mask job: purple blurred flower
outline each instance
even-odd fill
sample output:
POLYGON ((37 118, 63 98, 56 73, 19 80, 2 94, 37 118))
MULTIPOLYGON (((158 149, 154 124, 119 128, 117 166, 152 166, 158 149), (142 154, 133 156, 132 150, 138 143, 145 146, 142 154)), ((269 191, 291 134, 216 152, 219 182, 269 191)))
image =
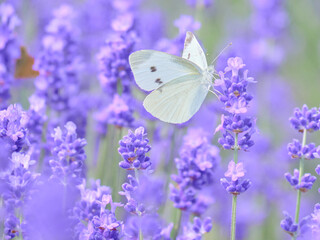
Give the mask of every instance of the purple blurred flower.
POLYGON ((181 178, 187 185, 191 185, 197 189, 200 189, 204 186, 212 183, 213 179, 213 173, 218 164, 220 159, 219 154, 219 149, 215 146, 211 145, 205 133, 200 129, 190 129, 188 133, 184 138, 183 142, 184 141, 179 153, 179 158, 176 158, 175 161, 178 172, 178 176, 173 177, 176 179, 181 178))
POLYGON ((118 151, 124 160, 119 163, 119 166, 123 168, 128 170, 135 169, 148 169, 151 165, 150 158, 144 155, 152 149, 148 144, 149 141, 148 138, 145 138, 146 134, 144 127, 139 127, 133 133, 130 129, 128 135, 124 136, 122 140, 119 141, 120 146, 118 149, 118 151))
POLYGON ((193 32, 199 30, 201 26, 201 23, 195 20, 192 16, 186 15, 181 15, 180 18, 179 18, 174 21, 174 25, 179 29, 179 34, 173 39, 172 40, 165 38, 160 39, 157 43, 155 48, 160 51, 161 51, 176 55, 181 56, 184 44, 185 36, 187 31, 191 31, 193 32))
POLYGON ((10 87, 12 83, 13 79, 15 61, 19 55, 19 49, 17 39, 16 40, 15 28, 20 25, 20 21, 16 15, 14 9, 12 5, 3 2, 0 6, 0 110, 7 107, 7 101, 10 97, 10 87))
POLYGON ((30 106, 28 112, 28 117, 29 117, 27 126, 29 133, 29 138, 31 143, 37 143, 41 142, 41 137, 44 124, 47 120, 46 111, 46 107, 45 98, 38 96, 34 94, 29 98, 30 106))
POLYGON ((213 0, 186 0, 186 3, 191 7, 195 8, 199 6, 209 7, 213 4, 213 0))
POLYGON ((24 205, 24 209, 25 223, 23 231, 25 240, 39 240, 46 236, 46 239, 51 240, 59 239, 64 240, 68 240, 73 239, 74 222, 70 217, 70 213, 75 202, 75 196, 78 196, 74 189, 71 188, 67 185, 63 185, 58 182, 49 180, 42 180, 38 185, 28 203, 24 205))
POLYGON ((294 174, 292 175, 289 173, 285 173, 285 177, 290 184, 292 186, 296 189, 301 191, 304 192, 311 189, 313 185, 316 180, 316 177, 311 175, 310 173, 307 173, 302 176, 300 184, 299 181, 299 171, 298 169, 294 169, 294 174))
POLYGON ((189 223, 188 224, 187 226, 184 226, 183 231, 183 233, 176 238, 179 240, 201 240, 203 235, 206 233, 210 232, 212 227, 212 219, 209 217, 206 218, 202 221, 199 217, 194 217, 193 220, 193 224, 189 223))
POLYGON ((148 215, 138 216, 131 215, 127 220, 124 227, 124 239, 139 239, 139 231, 141 230, 142 235, 144 239, 163 240, 171 240, 170 235, 171 231, 173 227, 173 224, 166 225, 160 218, 157 214, 146 214, 148 215))
POLYGON ((76 42, 77 36, 77 31, 74 23, 75 13, 71 6, 67 5, 62 5, 53 12, 54 17, 46 27, 46 34, 42 40, 42 50, 36 62, 35 68, 39 71, 40 75, 35 82, 37 94, 46 98, 46 102, 50 107, 59 112, 63 112, 70 108, 70 100, 77 96, 79 88, 78 71, 81 66, 76 42))
POLYGON ((127 202, 124 207, 126 211, 135 214, 139 215, 143 215, 147 213, 150 214, 156 211, 164 201, 165 194, 164 193, 164 182, 159 179, 155 179, 148 175, 149 176, 140 175, 139 180, 139 185, 136 179, 133 176, 129 175, 127 177, 127 182, 122 185, 123 191, 119 192, 119 194, 125 196, 127 200, 127 202))
MULTIPOLYGON (((175 207, 184 210, 191 210, 191 207, 193 207, 197 200, 196 195, 198 191, 213 183, 214 179, 214 172, 220 160, 218 148, 210 144, 206 133, 201 129, 190 129, 188 133, 183 140, 183 144, 180 150, 179 157, 175 159, 178 174, 170 176, 176 184, 170 184, 170 198, 173 202, 175 207)), ((203 212, 202 205, 197 205, 202 208, 200 209, 192 208, 193 212, 203 212)))
POLYGON ((320 175, 320 165, 317 165, 316 169, 315 170, 318 175, 320 175))
POLYGON ((179 18, 174 21, 174 25, 179 29, 179 35, 182 35, 184 38, 186 33, 188 31, 194 32, 200 29, 201 25, 201 23, 197 21, 195 21, 193 17, 189 15, 181 15, 179 18))
POLYGON ((311 222, 310 226, 312 231, 312 235, 314 240, 319 240, 320 238, 320 203, 316 204, 314 208, 314 212, 311 215, 311 222))
POLYGON ((297 108, 294 111, 294 116, 289 119, 290 122, 293 128, 301 132, 305 129, 310 132, 316 131, 319 130, 320 124, 320 114, 318 109, 317 108, 313 108, 309 109, 306 104, 301 109, 297 108))
POLYGON ((127 99, 123 96, 121 97, 115 93, 112 103, 110 104, 106 107, 95 114, 95 119, 97 122, 97 128, 99 133, 103 135, 106 134, 107 130, 107 125, 110 124, 114 125, 119 128, 124 127, 125 127, 129 128, 134 126, 134 123, 133 110, 130 106, 130 99, 127 99))
POLYGON ((86 156, 84 148, 87 143, 85 139, 81 138, 77 138, 76 128, 75 124, 71 122, 67 122, 64 127, 65 129, 62 131, 60 127, 55 128, 53 133, 50 135, 53 139, 52 148, 52 153, 55 158, 48 161, 52 170, 52 178, 56 178, 63 182, 67 180, 70 184, 69 180, 75 184, 78 184, 82 182, 82 179, 85 175, 85 162, 86 156))
MULTIPOLYGON (((132 75, 130 66, 128 60, 129 55, 133 52, 134 46, 138 38, 133 30, 128 32, 123 32, 119 33, 117 32, 109 36, 104 46, 100 50, 97 56, 99 63, 99 67, 100 71, 99 78, 102 89, 112 96, 117 93, 130 93, 130 88, 132 84, 132 75)), ((114 27, 118 29, 120 23, 117 22, 113 22, 114 27)), ((125 16, 118 17, 122 19, 126 17, 125 16)), ((128 19, 129 21, 131 15, 128 15, 128 19)), ((127 28, 132 27, 128 25, 127 28)))

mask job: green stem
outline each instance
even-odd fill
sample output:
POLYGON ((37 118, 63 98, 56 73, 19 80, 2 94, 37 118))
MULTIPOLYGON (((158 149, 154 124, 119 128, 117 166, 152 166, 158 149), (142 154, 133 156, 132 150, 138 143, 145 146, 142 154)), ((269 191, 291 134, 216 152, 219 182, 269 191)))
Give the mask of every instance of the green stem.
POLYGON ((176 224, 174 225, 173 238, 171 239, 176 239, 178 235, 181 223, 182 215, 182 210, 180 209, 178 209, 176 216, 176 224))
MULTIPOLYGON (((232 200, 232 208, 231 225, 231 240, 235 240, 236 234, 236 213, 237 199, 237 195, 233 195, 232 200)), ((234 161, 237 165, 238 161, 238 152, 239 148, 238 143, 238 133, 236 133, 235 136, 234 153, 234 161)))
MULTIPOLYGON (((140 219, 139 224, 139 240, 143 240, 143 236, 141 228, 141 214, 139 211, 139 215, 138 213, 140 219)), ((139 186, 140 183, 139 176, 139 170, 135 168, 134 170, 135 174, 135 178, 139 186)))
MULTIPOLYGON (((297 191, 296 212, 295 210, 295 223, 299 225, 300 204, 301 206, 301 191, 299 188, 297 191)), ((299 165, 299 185, 301 182, 301 180, 304 173, 304 160, 303 156, 300 160, 299 165)), ((306 145, 306 141, 307 131, 305 128, 303 132, 302 148, 306 145)), ((296 234, 291 238, 294 240, 297 238, 297 234, 296 234)))
POLYGON ((231 231, 231 240, 235 240, 236 232, 236 211, 237 199, 237 195, 233 195, 232 198, 232 214, 231 231))

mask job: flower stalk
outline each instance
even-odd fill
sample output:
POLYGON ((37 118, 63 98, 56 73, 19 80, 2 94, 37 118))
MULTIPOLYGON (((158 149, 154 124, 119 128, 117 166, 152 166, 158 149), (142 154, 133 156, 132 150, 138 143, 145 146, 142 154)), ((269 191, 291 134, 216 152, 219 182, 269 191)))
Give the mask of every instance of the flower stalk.
MULTIPOLYGON (((295 210, 295 223, 298 224, 299 224, 300 207, 301 203, 301 191, 299 188, 297 191, 296 212, 295 210)), ((301 184, 301 180, 304 173, 304 157, 302 157, 300 158, 299 167, 299 184, 301 184)), ((303 135, 302 146, 303 148, 306 144, 307 129, 306 131, 306 129, 303 130, 303 135)), ((292 238, 292 240, 294 240, 297 238, 297 234, 294 234, 292 238)))
MULTIPOLYGON (((234 194, 232 197, 232 209, 231 226, 231 240, 235 240, 236 232, 236 212, 237 198, 237 194, 234 194)), ((236 133, 235 136, 234 153, 234 161, 236 165, 238 162, 238 147, 239 149, 238 142, 238 133, 236 133)))

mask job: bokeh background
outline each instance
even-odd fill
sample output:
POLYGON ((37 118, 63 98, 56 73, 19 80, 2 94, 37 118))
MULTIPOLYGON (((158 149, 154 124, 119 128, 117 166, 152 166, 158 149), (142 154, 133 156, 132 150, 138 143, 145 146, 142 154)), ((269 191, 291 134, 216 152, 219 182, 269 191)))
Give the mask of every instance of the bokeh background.
MULTIPOLYGON (((64 4, 68 4, 73 10, 71 38, 76 42, 76 54, 80 61, 74 63, 78 83, 77 98, 71 108, 82 107, 81 113, 73 112, 73 119, 79 120, 78 135, 87 139, 86 151, 87 178, 101 178, 103 184, 117 188, 117 181, 124 181, 125 173, 118 169, 119 156, 117 152, 118 142, 127 132, 129 128, 133 129, 141 125, 146 128, 152 149, 149 154, 153 165, 153 176, 163 181, 163 190, 164 201, 160 207, 159 214, 164 221, 168 223, 175 220, 176 210, 169 199, 168 186, 171 174, 176 173, 174 159, 179 156, 179 150, 183 144, 183 137, 192 129, 201 129, 207 136, 211 144, 219 147, 221 159, 217 168, 214 183, 206 188, 204 195, 208 198, 209 206, 203 215, 212 217, 213 227, 210 233, 204 235, 204 239, 229 240, 229 229, 231 210, 231 198, 220 185, 219 180, 227 168, 227 163, 232 159, 232 152, 223 149, 218 143, 219 134, 214 134, 214 130, 220 122, 222 108, 215 96, 210 94, 198 113, 187 124, 173 125, 163 123, 147 114, 143 109, 142 102, 146 94, 138 88, 130 74, 125 75, 122 83, 115 83, 117 92, 120 84, 123 91, 128 87, 133 98, 127 103, 132 110, 134 118, 134 123, 122 127, 120 132, 117 127, 118 123, 110 123, 103 112, 114 101, 109 89, 113 87, 101 76, 111 69, 103 58, 116 62, 118 56, 109 56, 110 43, 114 38, 115 29, 133 30, 136 36, 124 40, 126 54, 141 49, 155 49, 181 55, 186 30, 193 31, 205 50, 209 64, 231 41, 232 45, 222 52, 214 64, 217 71, 224 70, 229 57, 238 56, 242 58, 250 74, 257 82, 248 88, 254 97, 248 114, 256 118, 258 131, 254 136, 255 145, 247 152, 241 152, 239 158, 244 162, 252 187, 238 198, 238 239, 263 240, 291 239, 279 226, 285 210, 294 216, 296 193, 285 180, 284 174, 298 167, 298 160, 291 160, 286 149, 288 144, 294 138, 301 140, 302 135, 291 128, 288 119, 293 113, 294 108, 306 104, 310 107, 319 107, 320 99, 320 14, 320 1, 250 0, 193 0, 139 0, 135 1, 121 0, 87 0, 77 1, 13 0, 3 2, 13 4, 20 23, 14 30, 18 50, 15 59, 20 58, 19 46, 24 46, 30 56, 34 57, 41 76, 14 78, 10 85, 11 98, 5 103, 20 103, 25 110, 30 108, 29 97, 41 89, 41 79, 47 79, 41 72, 41 60, 45 53, 44 36, 48 35, 48 26, 54 17, 53 12, 64 4), (125 14, 126 9, 130 9, 130 20, 120 20, 114 24, 115 19, 125 14), (96 164, 108 158, 115 160, 101 165, 96 164)), ((312 189, 302 196, 301 216, 312 214, 315 203, 320 202, 318 190, 320 184, 318 180, 312 189)), ((44 127, 63 125, 70 117, 63 117, 65 113, 48 104, 46 111, 48 118, 44 127)), ((313 174, 318 160, 306 161, 306 172, 313 174)), ((319 133, 308 134, 307 142, 320 143, 319 133)), ((61 87, 68 90, 68 81, 64 80, 61 87)), ((309 230, 302 239, 311 239, 309 230)), ((124 66, 128 67, 128 62, 123 62, 124 66)))

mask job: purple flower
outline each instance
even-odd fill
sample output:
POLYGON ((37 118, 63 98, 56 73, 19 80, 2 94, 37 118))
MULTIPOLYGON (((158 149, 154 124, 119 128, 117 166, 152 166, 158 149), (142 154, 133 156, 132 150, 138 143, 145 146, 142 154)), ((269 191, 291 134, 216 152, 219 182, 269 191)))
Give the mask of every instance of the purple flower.
POLYGON ((172 179, 177 182, 176 186, 172 184, 169 185, 170 193, 170 200, 173 201, 174 207, 183 210, 189 210, 196 202, 196 193, 195 189, 186 185, 182 182, 179 182, 180 179, 174 179, 176 178, 172 179))
POLYGON ((4 240, 5 239, 13 239, 16 237, 20 236, 21 229, 20 226, 20 221, 17 217, 12 214, 8 215, 10 216, 6 216, 6 220, 4 222, 4 228, 3 232, 5 236, 4 240))
POLYGON ((0 139, 4 140, 5 144, 4 149, 8 149, 10 152, 14 151, 18 152, 25 146, 26 146, 28 142, 27 137, 27 131, 28 117, 27 113, 22 110, 21 106, 17 105, 11 105, 5 110, 0 111, 0 139))
POLYGON ((302 146, 300 142, 296 139, 294 139, 292 143, 289 143, 287 147, 289 156, 293 159, 298 158, 298 159, 302 158, 307 159, 314 159, 315 157, 319 158, 320 156, 318 155, 316 151, 315 144, 313 143, 308 144, 303 147, 302 146))
POLYGON ((201 23, 195 20, 192 16, 186 15, 181 15, 179 19, 174 20, 174 24, 179 30, 179 34, 173 39, 172 40, 165 38, 160 39, 157 43, 155 48, 160 51, 161 51, 176 55, 181 56, 184 44, 185 36, 187 31, 191 31, 193 32, 199 30, 201 26, 201 23))
POLYGON ((226 177, 230 177, 232 181, 236 181, 237 180, 245 175, 245 171, 242 162, 235 164, 235 162, 234 161, 230 161, 228 165, 228 169, 226 173, 223 175, 226 177))
POLYGON ((72 98, 77 97, 79 86, 79 82, 77 73, 81 66, 76 43, 77 35, 77 31, 74 23, 75 13, 71 6, 67 5, 62 5, 53 12, 54 17, 46 27, 46 34, 42 40, 42 51, 36 61, 35 67, 39 72, 40 74, 35 83, 38 95, 46 98, 46 102, 50 107, 59 112, 62 112, 70 109, 70 102, 72 98))
POLYGON ((176 238, 179 240, 201 240, 203 235, 206 233, 210 232, 212 227, 212 221, 210 217, 205 218, 203 221, 198 217, 194 217, 193 222, 193 224, 189 224, 183 228, 183 233, 176 238))
POLYGON ((310 109, 306 106, 308 105, 303 105, 302 109, 296 108, 294 111, 294 116, 289 119, 290 123, 291 123, 292 127, 300 132, 303 132, 305 128, 307 131, 311 132, 319 130, 320 124, 320 114, 318 109, 316 108, 312 108, 309 110, 310 109))
POLYGON ((85 139, 81 138, 77 138, 76 128, 75 124, 71 122, 67 122, 64 127, 65 129, 63 130, 59 127, 55 128, 53 133, 50 135, 53 139, 52 148, 52 153, 55 158, 48 161, 52 170, 52 178, 56 178, 61 180, 63 182, 68 179, 76 184, 82 183, 82 179, 85 175, 85 163, 86 155, 84 149, 87 143, 85 139))
POLYGON ((310 173, 307 173, 302 176, 300 184, 299 181, 299 171, 298 169, 294 169, 294 174, 292 175, 289 173, 285 173, 285 177, 290 184, 292 186, 296 189, 301 191, 304 192, 311 189, 313 185, 313 183, 316 181, 316 177, 311 175, 310 173))
POLYGON ((317 165, 316 169, 315 170, 318 175, 320 175, 320 165, 317 165))
MULTIPOLYGON (((117 32, 109 36, 104 46, 100 50, 97 56, 99 63, 100 74, 99 75, 100 84, 104 91, 111 95, 124 93, 130 93, 130 88, 132 84, 132 75, 130 66, 128 60, 129 55, 133 52, 134 46, 137 40, 136 32, 132 31, 127 32, 123 32, 119 33, 117 32)), ((127 16, 120 16, 118 20, 114 20, 113 24, 114 28, 119 29, 120 23, 119 21, 128 21, 133 16, 129 14, 127 17, 129 19, 123 19, 127 16)), ((131 28, 130 23, 128 24, 127 28, 131 28)), ((125 29, 123 25, 121 25, 121 29, 125 29)))
POLYGON ((227 111, 234 114, 243 113, 247 112, 248 104, 252 100, 253 96, 247 93, 247 87, 248 83, 255 83, 254 79, 248 76, 248 70, 244 70, 244 65, 241 58, 237 57, 233 58, 228 58, 228 65, 225 69, 225 72, 219 72, 220 79, 217 79, 214 84, 215 88, 219 94, 219 100, 224 103, 225 107, 227 111))
POLYGON ((107 128, 107 124, 111 124, 116 126, 117 127, 121 128, 122 127, 129 127, 127 128, 133 127, 134 123, 133 110, 130 106, 130 104, 129 100, 116 94, 115 93, 112 103, 105 108, 101 110, 95 114, 95 118, 97 122, 98 127, 97 125, 98 131, 102 134, 106 134, 107 128))
POLYGON ((139 185, 136 179, 131 175, 127 175, 127 181, 122 186, 123 191, 119 192, 119 194, 125 196, 127 200, 127 202, 124 207, 126 211, 135 214, 139 215, 143 215, 147 213, 151 213, 156 212, 160 205, 164 203, 165 198, 164 189, 164 182, 159 179, 152 178, 151 176, 140 175, 139 180, 139 185))
POLYGON ((4 224, 5 229, 4 230, 7 237, 6 239, 11 239, 21 234, 20 226, 19 213, 21 214, 21 207, 31 199, 32 192, 34 191, 34 187, 35 183, 39 176, 39 174, 33 173, 30 171, 30 167, 35 164, 35 161, 30 159, 30 155, 26 155, 17 152, 13 152, 10 161, 8 169, 0 174, 1 198, 5 201, 3 201, 5 217, 6 220, 4 224))
POLYGON ((139 127, 133 133, 130 129, 128 135, 124 136, 122 140, 119 141, 120 146, 118 149, 118 151, 124 160, 119 163, 119 166, 123 168, 128 170, 133 169, 148 169, 151 165, 150 158, 145 155, 147 153, 152 149, 148 144, 149 142, 148 138, 145 138, 146 135, 144 127, 139 127))
POLYGON ((213 179, 213 173, 220 159, 219 154, 219 150, 217 147, 210 144, 207 137, 204 132, 200 129, 191 129, 188 133, 184 138, 184 142, 179 154, 179 158, 175 159, 176 166, 178 170, 178 175, 174 178, 182 178, 185 184, 192 185, 195 189, 200 189, 204 186, 212 183, 213 179))
POLYGON ((103 196, 110 196, 111 192, 111 190, 109 187, 100 185, 100 180, 92 181, 91 182, 91 188, 86 188, 86 182, 87 181, 83 180, 82 184, 77 186, 80 191, 81 197, 82 198, 78 201, 73 209, 73 214, 74 212, 75 218, 79 221, 78 225, 79 225, 77 229, 78 229, 82 230, 84 226, 83 223, 93 219, 93 217, 98 215, 100 211, 103 198, 103 196))
POLYGON ((197 21, 195 21, 193 17, 188 15, 181 15, 179 18, 174 21, 174 25, 179 29, 179 35, 183 35, 183 37, 184 37, 187 31, 195 32, 196 31, 200 29, 201 25, 201 23, 197 21))
POLYGON ((295 224, 291 216, 286 212, 284 212, 285 218, 281 221, 280 225, 282 229, 284 229, 290 236, 294 236, 296 233, 298 229, 298 224, 295 224))
POLYGON ((27 127, 29 132, 29 136, 30 142, 35 143, 37 143, 41 141, 41 137, 44 123, 47 121, 46 111, 46 107, 45 98, 38 96, 35 94, 30 97, 29 98, 30 106, 28 112, 28 122, 27 127))
POLYGON ((18 42, 16 38, 15 28, 20 25, 20 21, 16 15, 14 9, 12 5, 3 2, 0 6, 0 110, 7 107, 7 102, 10 97, 10 87, 13 81, 13 77, 14 71, 15 61, 19 56, 19 49, 18 42))
MULTIPOLYGON (((254 141, 252 139, 251 141, 251 136, 255 131, 253 128, 251 132, 248 132, 243 135, 239 137, 241 138, 239 139, 238 140, 238 145, 240 149, 247 150, 254 145, 254 141)), ((222 145, 224 149, 234 149, 235 140, 233 135, 227 131, 224 131, 223 135, 222 137, 218 139, 219 144, 221 144, 222 145)))
POLYGON ((309 216, 303 218, 299 223, 299 224, 294 223, 293 219, 292 218, 287 212, 283 212, 283 213, 285 216, 285 218, 281 221, 280 225, 282 229, 288 233, 292 237, 301 235, 305 230, 308 226, 310 218, 309 216))
POLYGON ((70 215, 70 214, 75 203, 75 198, 78 198, 78 193, 75 188, 70 188, 70 185, 63 185, 58 182, 45 179, 41 179, 30 199, 27 204, 24 205, 24 215, 25 223, 23 231, 24 235, 24 239, 30 240, 33 239, 40 239, 44 236, 50 236, 49 239, 60 239, 62 240, 73 239, 74 222, 70 215))
POLYGON ((316 204, 314 208, 314 211, 311 215, 311 222, 310 226, 312 231, 312 235, 314 240, 319 240, 320 232, 320 203, 316 204))
POLYGON ((239 195, 239 194, 244 192, 248 190, 251 185, 251 181, 247 179, 241 182, 240 180, 232 181, 227 180, 226 178, 223 178, 219 180, 221 184, 225 189, 225 190, 231 194, 235 195, 239 195))
POLYGON ((120 239, 120 234, 119 229, 122 225, 122 222, 117 220, 115 216, 115 211, 117 207, 122 206, 122 204, 112 202, 111 192, 110 188, 105 186, 100 186, 100 181, 98 180, 93 183, 91 189, 85 189, 85 180, 79 187, 81 194, 81 199, 76 205, 73 211, 78 222, 77 224, 76 233, 79 237, 78 238, 82 240, 101 239, 120 239), (105 206, 110 205, 108 209, 105 206))
POLYGON ((165 240, 171 240, 170 235, 173 225, 172 223, 168 225, 162 220, 160 218, 157 214, 146 214, 148 215, 138 216, 131 215, 127 220, 124 227, 124 239, 139 239, 139 231, 141 230, 142 235, 144 239, 165 240))

